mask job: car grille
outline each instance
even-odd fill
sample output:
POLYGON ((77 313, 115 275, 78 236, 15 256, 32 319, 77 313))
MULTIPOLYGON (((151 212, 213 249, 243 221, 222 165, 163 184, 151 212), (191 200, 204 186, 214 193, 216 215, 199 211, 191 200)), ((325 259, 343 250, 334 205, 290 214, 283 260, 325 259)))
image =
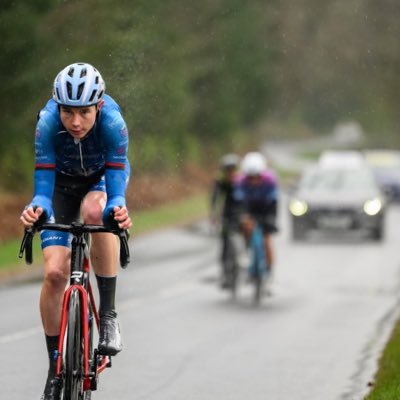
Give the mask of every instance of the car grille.
POLYGON ((313 225, 319 228, 324 229, 352 229, 358 225, 357 220, 357 213, 356 209, 348 208, 334 208, 321 207, 317 208, 311 208, 309 212, 309 217, 313 225))

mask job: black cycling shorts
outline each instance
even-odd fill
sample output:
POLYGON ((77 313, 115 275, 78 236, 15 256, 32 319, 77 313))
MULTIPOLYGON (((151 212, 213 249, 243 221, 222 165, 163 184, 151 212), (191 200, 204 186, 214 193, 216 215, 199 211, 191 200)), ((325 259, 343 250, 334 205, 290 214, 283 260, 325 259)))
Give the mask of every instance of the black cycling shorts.
POLYGON ((263 234, 269 234, 276 233, 278 230, 276 222, 276 216, 274 215, 252 215, 252 217, 256 220, 257 224, 261 227, 263 234))
MULTIPOLYGON (((57 173, 56 176, 53 198, 53 206, 54 218, 56 223, 67 224, 80 220, 80 209, 82 201, 87 194, 92 191, 106 191, 105 184, 104 171, 101 171, 88 177, 75 177, 57 173)), ((70 247, 71 235, 65 232, 61 232, 45 230, 41 232, 42 248, 55 245, 70 247)))

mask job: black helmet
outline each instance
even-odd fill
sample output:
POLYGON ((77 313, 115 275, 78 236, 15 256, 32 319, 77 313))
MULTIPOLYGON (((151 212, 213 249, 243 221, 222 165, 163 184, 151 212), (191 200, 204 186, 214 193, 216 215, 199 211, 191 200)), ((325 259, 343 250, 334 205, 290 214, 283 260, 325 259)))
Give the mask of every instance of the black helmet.
POLYGON ((223 170, 235 169, 238 168, 240 160, 239 157, 235 154, 225 154, 220 160, 220 169, 223 170))

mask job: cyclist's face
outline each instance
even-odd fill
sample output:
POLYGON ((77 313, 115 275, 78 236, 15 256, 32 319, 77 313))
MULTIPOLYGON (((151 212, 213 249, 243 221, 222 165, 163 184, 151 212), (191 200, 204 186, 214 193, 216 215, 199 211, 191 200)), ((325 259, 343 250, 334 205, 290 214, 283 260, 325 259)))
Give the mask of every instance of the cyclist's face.
POLYGON ((248 176, 248 183, 252 186, 258 186, 262 184, 262 179, 261 175, 251 175, 253 176, 248 176))
POLYGON ((66 129, 70 135, 77 139, 81 139, 85 137, 92 128, 95 122, 97 113, 97 105, 85 107, 74 107, 60 106, 60 117, 63 124, 66 129))
POLYGON ((230 182, 234 182, 236 177, 237 173, 236 169, 228 169, 224 171, 225 179, 230 182))

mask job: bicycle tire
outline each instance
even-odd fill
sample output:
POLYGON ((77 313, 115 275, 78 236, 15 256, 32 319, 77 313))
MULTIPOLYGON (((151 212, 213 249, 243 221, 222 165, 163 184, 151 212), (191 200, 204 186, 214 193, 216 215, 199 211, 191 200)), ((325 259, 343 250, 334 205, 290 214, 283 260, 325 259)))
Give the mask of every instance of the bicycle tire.
MULTIPOLYGON (((89 294, 87 297, 88 304, 87 309, 88 341, 88 352, 89 368, 89 372, 95 376, 97 368, 97 359, 95 361, 93 339, 94 341, 94 330, 95 318, 93 312, 91 300, 89 294)), ((85 384, 83 387, 83 400, 91 400, 91 391, 96 389, 96 385, 93 385, 93 379, 97 379, 92 377, 91 382, 90 389, 85 388, 85 384)), ((85 272, 83 280, 83 285, 86 291, 88 292, 90 284, 89 283, 89 274, 85 272)), ((90 237, 88 234, 84 237, 88 247, 90 242, 90 237)))
POLYGON ((253 299, 255 305, 259 305, 261 301, 263 294, 264 279, 266 272, 267 267, 265 258, 264 253, 264 245, 261 247, 256 245, 256 243, 263 243, 262 232, 258 230, 254 233, 259 236, 259 240, 252 241, 251 248, 254 258, 254 268, 252 272, 253 275, 252 278, 254 286, 254 294, 253 299))
MULTIPOLYGON (((91 304, 89 299, 88 304, 88 343, 89 351, 88 349, 89 365, 89 370, 95 375, 97 367, 97 362, 96 358, 94 354, 94 348, 93 344, 94 336, 93 338, 94 332, 94 317, 91 308, 91 304)), ((83 400, 91 400, 91 392, 93 388, 93 381, 90 390, 84 391, 83 396, 83 400)))
POLYGON ((237 292, 238 265, 237 258, 237 254, 236 249, 233 242, 232 237, 229 237, 228 240, 227 245, 226 268, 229 287, 232 293, 232 296, 235 297, 237 292))
POLYGON ((64 393, 63 400, 83 400, 83 382, 82 365, 83 355, 81 325, 81 318, 79 293, 77 290, 73 290, 70 297, 67 333, 65 351, 65 370, 64 393))
POLYGON ((263 279, 259 272, 257 272, 255 277, 254 278, 254 283, 255 287, 254 292, 254 303, 257 305, 259 305, 261 301, 262 293, 263 279))

